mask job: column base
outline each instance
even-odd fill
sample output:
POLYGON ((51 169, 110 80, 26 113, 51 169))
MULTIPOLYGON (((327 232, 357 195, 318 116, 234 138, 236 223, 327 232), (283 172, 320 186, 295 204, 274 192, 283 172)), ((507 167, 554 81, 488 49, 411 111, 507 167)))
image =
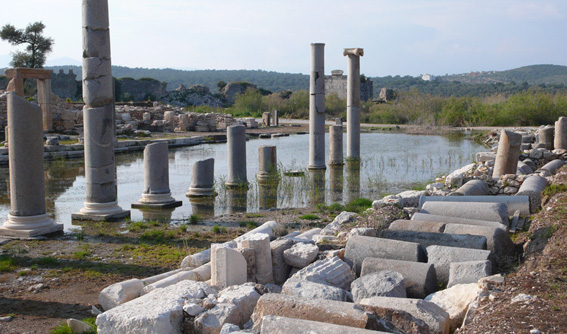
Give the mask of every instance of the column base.
POLYGON ((182 201, 177 201, 172 197, 170 192, 166 194, 142 194, 142 198, 138 202, 131 205, 132 208, 141 209, 146 209, 144 208, 153 209, 165 209, 178 207, 182 205, 182 201))
POLYGON ((249 187, 249 186, 248 182, 226 182, 225 184, 226 188, 231 189, 248 189, 249 187))
POLYGON ((344 166, 344 162, 342 161, 332 161, 331 163, 331 161, 327 164, 331 167, 339 167, 344 166))
POLYGON ((124 210, 118 206, 116 201, 113 202, 99 203, 84 202, 84 207, 78 212, 72 214, 72 218, 73 220, 110 221, 115 221, 119 220, 123 218, 130 217, 130 210, 124 210))
POLYGON ((195 188, 191 187, 188 190, 186 194, 187 197, 192 198, 213 197, 217 195, 212 187, 210 188, 195 188))
POLYGON ((0 236, 10 238, 30 238, 63 231, 63 224, 54 223, 52 219, 50 219, 47 214, 31 216, 14 216, 9 214, 8 218, 0 229, 0 236))
POLYGON ((312 165, 308 166, 308 170, 326 170, 326 166, 322 165, 324 166, 310 166, 312 165))

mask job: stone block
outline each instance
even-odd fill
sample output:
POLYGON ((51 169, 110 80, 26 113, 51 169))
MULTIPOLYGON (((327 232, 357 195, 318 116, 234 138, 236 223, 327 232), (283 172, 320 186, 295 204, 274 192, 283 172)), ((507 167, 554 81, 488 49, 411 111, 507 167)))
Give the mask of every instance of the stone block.
POLYGON ((287 264, 284 258, 284 251, 292 247, 294 244, 293 240, 285 238, 273 240, 270 244, 272 259, 272 265, 274 281, 277 284, 283 284, 287 279, 291 270, 291 266, 287 264))
POLYGON ((474 179, 467 182, 455 191, 456 194, 464 196, 469 196, 488 195, 490 190, 488 185, 484 180, 474 179))
POLYGON ((394 260, 375 258, 366 258, 362 263, 361 277, 362 277, 371 273, 383 270, 392 270, 401 274, 404 279, 407 297, 412 298, 424 298, 438 289, 436 272, 433 264, 417 262, 394 260))
POLYGON ((256 282, 256 276, 255 278, 256 268, 256 254, 254 249, 250 248, 236 248, 238 249, 234 249, 241 254, 242 254, 246 261, 247 267, 247 282, 256 282))
POLYGON ((498 222, 508 227, 508 216, 507 205, 502 203, 491 203, 469 202, 460 203, 456 202, 439 202, 427 201, 422 205, 421 213, 424 213, 454 217, 498 222))
POLYGON ((225 323, 235 323, 240 317, 237 307, 233 304, 225 303, 219 303, 209 310, 200 314, 194 321, 194 327, 195 333, 206 334, 218 334, 225 323))
POLYGON ((530 209, 532 213, 541 207, 541 194, 548 184, 547 179, 538 175, 531 175, 525 179, 515 196, 529 196, 530 204, 530 209))
POLYGON ((351 290, 354 302, 357 303, 363 299, 378 296, 405 298, 407 297, 406 293, 406 289, 403 276, 398 272, 390 270, 382 270, 369 273, 358 278, 351 283, 351 290))
POLYGON ((353 236, 347 242, 345 250, 345 261, 350 264, 357 275, 360 275, 362 263, 366 257, 370 257, 390 259, 419 262, 427 262, 427 256, 424 247, 417 243, 394 240, 389 239, 358 236, 353 236))
POLYGON ((351 282, 355 279, 355 277, 347 263, 336 257, 321 259, 300 270, 291 276, 291 278, 299 279, 332 286, 344 289, 349 291, 351 282))
POLYGON ((549 172, 552 175, 554 175, 560 167, 562 167, 564 163, 564 161, 560 159, 556 159, 549 162, 540 168, 538 171, 542 171, 541 170, 549 172))
POLYGON ((326 225, 324 229, 322 230, 320 234, 327 235, 336 235, 339 230, 340 230, 341 226, 347 223, 353 222, 356 218, 359 215, 355 213, 343 211, 338 215, 335 218, 330 224, 326 225))
POLYGON ((338 325, 315 321, 296 319, 268 315, 263 317, 260 334, 283 334, 298 333, 321 334, 376 334, 385 333, 387 332, 376 331, 338 325))
POLYGON ((288 249, 283 252, 285 262, 289 265, 298 268, 302 268, 310 264, 316 259, 319 249, 316 245, 310 244, 301 243, 297 243, 288 249))
POLYGON ((456 262, 450 263, 449 279, 447 287, 449 288, 456 285, 461 284, 465 284, 476 283, 483 278, 491 275, 491 262, 487 260, 483 261, 478 261, 456 262))
POLYGON ((233 249, 224 247, 217 244, 212 244, 211 247, 212 252, 211 263, 211 284, 221 288, 225 288, 234 285, 244 284, 247 280, 247 264, 245 258, 238 252, 233 249))
POLYGON ((232 304, 236 306, 238 315, 237 319, 231 319, 235 322, 230 322, 242 326, 250 319, 260 295, 256 290, 252 283, 246 283, 248 284, 237 286, 231 286, 219 292, 219 296, 217 300, 219 304, 227 303, 228 304, 232 304))
POLYGON ((320 234, 322 230, 321 228, 313 228, 296 236, 297 239, 310 239, 310 241, 313 237, 314 236, 320 234))
POLYGON ((129 280, 113 284, 105 288, 100 292, 99 297, 99 303, 105 311, 109 310, 119 305, 139 297, 140 293, 144 286, 144 284, 141 280, 137 279, 131 279, 129 280))
MULTIPOLYGON (((515 246, 507 232, 499 228, 486 227, 456 224, 447 224, 444 233, 448 233, 452 234, 484 236, 487 241, 487 249, 491 251, 496 258, 515 257, 515 246)), ((458 246, 461 247, 466 248, 468 247, 458 246)))
POLYGON ((162 288, 176 284, 183 280, 202 281, 208 281, 211 277, 211 264, 209 263, 194 269, 188 271, 182 270, 178 272, 167 275, 160 277, 160 275, 153 277, 149 279, 143 279, 144 287, 140 293, 140 295, 144 295, 154 290, 162 288))
POLYGON ((440 222, 425 221, 411 220, 396 220, 390 224, 388 229, 392 230, 401 231, 416 231, 421 232, 442 233, 444 229, 446 223, 440 222))
POLYGON ((256 253, 256 278, 257 282, 263 284, 274 283, 272 263, 270 241, 270 235, 263 233, 257 233, 241 239, 237 242, 239 248, 253 248, 256 253))
POLYGON ((418 243, 426 247, 432 245, 437 245, 453 247, 457 247, 479 249, 487 249, 487 242, 486 237, 475 235, 471 235, 451 234, 446 231, 443 233, 419 232, 415 231, 406 231, 384 230, 380 233, 382 238, 404 241, 418 243))
POLYGON ((415 221, 440 222, 444 223, 461 224, 479 226, 485 226, 504 229, 506 231, 508 231, 508 227, 499 222, 493 221, 489 221, 473 219, 462 218, 446 216, 421 213, 415 213, 410 220, 415 221))
POLYGON ((450 263, 455 262, 480 261, 489 260, 491 252, 487 250, 481 250, 465 248, 438 246, 435 245, 427 247, 428 263, 433 264, 436 272, 438 281, 444 283, 448 283, 449 277, 450 263))
POLYGON ((433 303, 441 308, 448 313, 449 317, 448 321, 451 333, 462 324, 466 313, 470 303, 476 299, 480 291, 476 283, 471 284, 460 284, 435 293, 430 295, 425 298, 426 301, 433 303))
POLYGON ((295 296, 305 298, 313 298, 333 300, 346 302, 350 300, 350 296, 346 290, 332 286, 293 278, 290 278, 283 284, 281 294, 295 296))
MULTIPOLYGON (((423 207, 424 204, 428 202, 447 202, 470 203, 501 203, 506 204, 507 215, 511 216, 516 211, 520 211, 522 215, 530 215, 530 203, 528 197, 516 196, 504 196, 476 195, 474 196, 423 196, 420 200, 420 207, 423 207)), ((458 205, 464 205, 463 203, 458 205)))

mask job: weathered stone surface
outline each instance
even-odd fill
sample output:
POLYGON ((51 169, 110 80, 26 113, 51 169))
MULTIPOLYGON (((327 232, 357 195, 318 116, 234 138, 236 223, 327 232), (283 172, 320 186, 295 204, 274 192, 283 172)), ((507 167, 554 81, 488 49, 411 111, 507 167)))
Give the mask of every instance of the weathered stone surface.
POLYGON ((322 230, 320 234, 325 235, 336 235, 342 225, 349 223, 355 220, 358 215, 357 213, 343 211, 338 215, 335 218, 330 224, 326 225, 324 229, 322 230))
POLYGON ((332 300, 343 301, 349 301, 349 294, 343 289, 323 284, 316 283, 305 280, 291 278, 286 281, 282 287, 281 294, 307 298, 315 298, 332 300))
POLYGON ((311 46, 311 63, 309 97, 310 95, 309 110, 309 160, 308 169, 325 169, 325 85, 324 62, 324 43, 313 43, 311 46))
POLYGON ((231 333, 240 332, 240 327, 236 325, 228 323, 225 323, 222 327, 219 334, 227 334, 231 333))
POLYGON ((287 279, 291 270, 291 266, 287 264, 284 258, 284 251, 292 247, 294 244, 293 240, 284 238, 275 240, 270 243, 271 252, 272 258, 272 265, 274 281, 277 284, 283 284, 287 279))
POLYGON ((456 285, 463 284, 477 283, 480 279, 491 275, 491 262, 487 260, 483 261, 478 261, 456 262, 450 263, 449 279, 447 287, 451 287, 456 285))
POLYGON ((462 186, 465 175, 469 174, 474 168, 475 164, 473 163, 456 170, 448 175, 447 176, 445 180, 445 183, 447 187, 458 187, 462 186))
POLYGON ((523 162, 522 161, 518 161, 517 172, 517 174, 531 174, 535 171, 532 168, 523 162))
POLYGON ((72 318, 67 320, 67 324, 69 328, 73 334, 78 334, 82 333, 91 332, 93 331, 93 328, 88 324, 82 321, 75 319, 72 318))
POLYGON ((428 325, 431 332, 432 333, 448 334, 450 331, 449 314, 440 307, 433 303, 419 299, 400 298, 388 297, 370 297, 372 298, 363 299, 359 304, 398 310, 407 312, 416 318, 423 320, 428 325))
POLYGON ((347 239, 355 235, 358 235, 372 237, 376 237, 376 229, 372 228, 354 228, 350 230, 347 235, 347 239))
POLYGON ((226 303, 236 305, 238 315, 237 319, 231 319, 235 322, 230 322, 240 326, 244 325, 250 318, 253 312, 260 295, 256 290, 252 283, 246 283, 248 284, 237 286, 231 286, 219 292, 218 303, 226 303))
POLYGON ((385 333, 387 332, 382 332, 332 324, 308 320, 294 319, 283 317, 267 315, 262 318, 261 334, 283 334, 298 333, 321 334, 375 334, 385 333))
POLYGON ((234 304, 224 303, 219 303, 209 310, 200 314, 194 321, 195 332, 203 334, 218 334, 225 323, 233 323, 237 322, 240 316, 237 308, 234 304))
POLYGON ((132 332, 132 328, 136 328, 138 333, 149 334, 153 333, 174 334, 180 333, 183 320, 183 307, 185 299, 195 298, 197 299, 202 298, 209 294, 214 292, 205 282, 183 281, 178 284, 161 289, 156 292, 147 294, 129 302, 118 306, 99 315, 96 322, 98 333, 107 334, 118 334, 122 333, 127 334, 132 332))
MULTIPOLYGON (((487 241, 487 249, 491 251, 495 257, 505 257, 514 256, 515 252, 515 246, 507 232, 499 228, 484 227, 458 224, 446 224, 444 233, 450 233, 452 234, 484 236, 487 241)), ((468 247, 458 246, 461 247, 466 248, 468 247)))
POLYGON ((373 317, 375 317, 379 325, 377 330, 384 330, 391 333, 422 334, 430 334, 431 332, 428 325, 422 320, 415 317, 409 313, 404 311, 390 308, 386 308, 378 306, 364 305, 358 304, 357 306, 361 307, 373 317))
POLYGON ((562 116, 555 122, 555 126, 554 147, 556 149, 567 149, 567 117, 562 116))
POLYGON ((406 289, 407 297, 412 298, 424 298, 438 289, 437 279, 435 269, 433 264, 407 261, 383 259, 377 258, 366 258, 362 263, 361 277, 362 277, 371 273, 383 270, 392 270, 398 272, 403 276, 406 289))
POLYGON ((474 179, 467 182, 455 191, 455 193, 463 196, 480 195, 489 195, 489 187, 485 181, 477 179, 474 179))
POLYGON ((239 248, 253 248, 256 252, 256 278, 257 282, 263 284, 274 283, 270 242, 270 235, 262 233, 258 233, 256 234, 250 235, 238 241, 237 242, 239 248))
POLYGON ((560 159, 556 159, 549 162, 543 166, 537 171, 539 171, 541 170, 549 172, 551 175, 555 174, 560 167, 563 166, 564 162, 564 161, 560 159))
POLYGON ((476 155, 476 161, 479 162, 494 161, 496 158, 496 153, 494 152, 477 152, 476 155))
POLYGON ((460 327, 462 323, 467 310, 470 303, 476 299, 480 290, 476 283, 464 284, 456 285, 450 288, 437 292, 426 297, 425 300, 435 304, 440 307, 449 314, 449 320, 448 320, 451 332, 460 327))
POLYGON ((288 265, 299 268, 303 268, 311 263, 316 259, 319 249, 316 245, 310 244, 301 243, 297 243, 288 249, 283 252, 285 261, 288 265))
POLYGON ((550 150, 554 149, 553 148, 554 142, 554 137, 555 129, 551 126, 542 126, 538 131, 539 142, 538 143, 542 145, 544 149, 550 150))
POLYGON ((186 195, 191 198, 192 197, 201 197, 214 196, 214 158, 204 160, 196 161, 192 167, 192 171, 191 184, 186 195))
POLYGON ((541 207, 541 194, 543 190, 547 187, 548 183, 547 179, 538 175, 531 175, 525 179, 515 196, 529 196, 530 200, 530 206, 531 212, 535 212, 539 208, 541 207))
POLYGON ((143 289, 141 290, 140 295, 143 295, 152 291, 156 289, 162 288, 176 284, 183 280, 204 281, 208 281, 211 277, 211 268, 210 263, 198 267, 191 270, 177 270, 143 279, 141 280, 145 285, 143 289))
POLYGON ((114 284, 113 284, 103 289, 99 295, 99 302, 102 307, 105 311, 109 310, 119 305, 139 297, 141 291, 144 287, 144 283, 138 279, 132 279, 114 284))
POLYGON ((506 231, 508 231, 508 227, 503 224, 499 222, 493 221, 489 221, 473 219, 445 216, 441 215, 437 215, 422 213, 415 213, 410 220, 415 221, 440 222, 446 223, 471 225, 478 226, 485 226, 504 229, 506 231))
POLYGON ((314 236, 320 234, 322 230, 321 228, 313 228, 296 236, 297 239, 312 239, 313 237, 314 236))
POLYGON ((256 268, 256 254, 254 249, 250 248, 236 248, 238 249, 234 249, 241 254, 244 258, 246 262, 247 266, 247 282, 256 282, 256 276, 255 278, 256 268))
POLYGON ((427 202, 448 202, 471 203, 475 202, 486 203, 502 203, 507 205, 507 213, 511 216, 515 211, 519 210, 522 215, 530 215, 530 203, 528 197, 516 196, 494 196, 488 195, 484 196, 478 195, 473 196, 423 196, 420 200, 420 208, 427 202))
POLYGON ((405 298, 407 297, 406 293, 406 289, 403 276, 398 272, 390 270, 381 270, 364 275, 350 283, 354 302, 358 303, 363 299, 378 296, 405 298))
POLYGON ((500 203, 491 203, 469 202, 464 203, 450 202, 439 202, 427 201, 422 205, 421 213, 425 213, 437 215, 441 215, 453 217, 482 220, 499 222, 508 227, 508 213, 506 204, 500 203))
POLYGON ((410 191, 405 191, 395 195, 390 195, 386 196, 379 200, 373 201, 373 208, 377 209, 385 205, 396 205, 400 207, 417 207, 419 202, 419 198, 426 192, 422 191, 408 190, 410 191))
POLYGON ((487 250, 480 250, 464 248, 437 246, 429 246, 427 249, 428 262, 434 265, 437 276, 437 280, 440 282, 447 283, 449 279, 449 275, 450 263, 454 262, 477 261, 489 260, 491 252, 487 250))
POLYGON ((341 166, 344 164, 343 159, 343 125, 331 125, 329 128, 329 133, 330 149, 329 160, 328 164, 331 166, 341 166))
POLYGON ((392 230, 403 231, 417 231, 421 232, 442 233, 444 229, 446 223, 440 222, 425 221, 411 220, 396 220, 390 224, 388 229, 392 230))
POLYGON ((349 291, 351 282, 355 279, 355 277, 347 263, 337 257, 333 257, 317 261, 302 269, 295 273, 291 278, 299 279, 332 286, 344 289, 349 291))
POLYGON ((424 247, 417 243, 386 239, 360 236, 353 236, 347 241, 345 252, 345 261, 350 264, 357 275, 360 275, 362 263, 366 257, 393 259, 418 262, 426 262, 427 258, 424 247))
POLYGON ((522 135, 517 133, 502 129, 500 136, 496 158, 492 176, 494 179, 506 174, 515 174, 517 170, 517 163, 519 158, 522 140, 522 135))
POLYGON ((262 328, 262 321, 263 317, 268 315, 281 316, 297 319, 316 321, 359 328, 367 328, 370 320, 368 314, 354 304, 332 300, 314 299, 303 298, 299 297, 279 294, 264 294, 258 301, 252 317, 255 333, 262 328))
POLYGON ((224 247, 219 244, 212 244, 211 247, 212 252, 211 263, 211 284, 221 288, 225 288, 234 285, 244 284, 247 280, 247 263, 243 255, 233 249, 224 247))
POLYGON ((475 235, 469 235, 451 234, 446 231, 442 233, 420 232, 414 231, 383 230, 380 237, 384 238, 418 243, 426 247, 432 245, 439 245, 443 246, 482 249, 487 249, 487 242, 486 237, 475 235))
POLYGON ((244 126, 238 125, 235 125, 227 127, 228 165, 228 174, 226 184, 229 187, 241 187, 247 184, 246 149, 246 131, 244 126))

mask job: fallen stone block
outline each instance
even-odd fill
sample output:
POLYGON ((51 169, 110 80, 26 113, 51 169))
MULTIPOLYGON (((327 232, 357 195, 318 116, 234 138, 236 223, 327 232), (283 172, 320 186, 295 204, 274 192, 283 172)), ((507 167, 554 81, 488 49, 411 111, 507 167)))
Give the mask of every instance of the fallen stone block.
MULTIPOLYGON (((159 280, 147 285, 141 290, 140 295, 144 295, 152 291, 157 289, 162 288, 176 284, 183 280, 204 281, 208 281, 211 277, 211 265, 212 264, 208 263, 197 268, 190 270, 182 270, 172 275, 167 276, 159 280)), ((145 285, 148 280, 143 280, 145 285)))
POLYGON ((347 263, 338 257, 332 257, 321 260, 319 260, 300 270, 291 276, 291 278, 299 279, 332 286, 347 290, 350 290, 350 286, 355 277, 347 263))
POLYGON ((376 331, 332 324, 329 323, 306 320, 267 315, 263 317, 260 334, 283 334, 298 333, 321 334, 364 334, 385 333, 387 332, 376 331))
POLYGON ((101 314, 97 317, 96 322, 98 333, 107 334, 125 334, 132 333, 132 329, 136 328, 137 333, 146 334, 156 333, 165 334, 177 334, 181 332, 183 317, 183 306, 186 299, 199 299, 204 297, 209 294, 214 293, 213 289, 205 283, 186 280, 174 285, 159 289, 159 293, 150 293, 126 303, 113 308, 101 314))
POLYGON ((350 298, 348 293, 346 290, 332 286, 293 278, 291 278, 286 281, 282 287, 281 294, 307 298, 313 298, 333 300, 347 302, 350 298))
POLYGON ((263 284, 274 283, 272 263, 270 241, 270 235, 263 233, 257 233, 243 238, 238 238, 237 244, 239 248, 251 248, 255 249, 256 255, 256 278, 257 282, 263 284))
MULTIPOLYGON (((486 237, 487 243, 487 249, 493 253, 494 259, 510 257, 515 255, 515 246, 507 232, 497 228, 486 227, 456 224, 446 224, 444 233, 449 233, 453 235, 473 235, 486 237)), ((458 247, 467 248, 467 247, 458 246, 458 247)))
POLYGON ((447 175, 445 179, 445 183, 447 187, 458 187, 462 186, 464 178, 464 176, 471 172, 474 168, 475 164, 473 163, 456 170, 448 175, 447 175))
POLYGON ((358 235, 372 237, 376 237, 376 229, 372 228, 354 228, 350 230, 347 235, 347 239, 355 235, 358 235))
POLYGON ((374 201, 372 205, 373 209, 377 209, 386 205, 395 205, 401 208, 408 207, 417 207, 419 201, 419 197, 425 193, 425 191, 417 191, 412 190, 408 191, 405 191, 395 195, 390 195, 386 196, 379 200, 374 201))
POLYGON ((488 195, 490 190, 489 187, 485 181, 477 179, 473 179, 468 181, 454 192, 456 195, 463 196, 471 196, 488 195))
POLYGON ((420 232, 443 233, 444 229, 446 223, 440 222, 419 221, 415 220, 396 220, 390 224, 388 229, 392 230, 401 231, 416 231, 420 232))
POLYGON ((350 265, 358 276, 360 275, 362 264, 365 258, 370 257, 390 259, 419 262, 427 262, 427 256, 424 247, 417 243, 394 240, 389 239, 360 236, 353 236, 347 242, 345 250, 345 261, 350 265))
POLYGON ((352 282, 351 286, 351 290, 354 302, 356 303, 363 299, 377 296, 381 296, 403 298, 407 298, 406 289, 403 276, 398 272, 390 270, 381 270, 364 275, 352 282))
POLYGON ((255 278, 256 268, 256 254, 254 249, 250 248, 236 248, 235 250, 241 254, 244 258, 245 259, 247 268, 246 269, 246 278, 247 282, 256 282, 256 276, 255 278))
MULTIPOLYGON (((511 216, 515 211, 519 210, 522 215, 530 215, 530 204, 528 196, 494 196, 488 195, 486 196, 422 196, 420 200, 420 207, 423 208, 424 203, 433 202, 456 202, 460 206, 477 203, 501 203, 506 205, 507 213, 508 214, 500 216, 501 220, 497 220, 500 222, 505 217, 511 216)), ((481 220, 489 220, 496 221, 497 216, 492 215, 493 219, 475 218, 481 220)), ((464 218, 472 218, 470 217, 461 217, 464 218)), ((450 206, 454 204, 446 204, 450 206)), ((471 212, 470 216, 472 216, 471 212)))
POLYGON ((364 299, 358 304, 382 308, 385 308, 404 311, 425 322, 429 327, 431 333, 447 334, 450 333, 450 329, 449 314, 439 306, 433 303, 419 299, 400 298, 388 297, 373 297, 364 299))
POLYGON ((477 152, 476 155, 476 160, 477 162, 481 162, 494 161, 496 158, 496 153, 494 152, 477 152))
POLYGON ((284 251, 292 247, 295 243, 290 239, 282 238, 272 241, 270 244, 272 259, 272 266, 274 281, 277 284, 282 284, 286 281, 289 276, 291 269, 291 265, 287 264, 284 258, 284 251))
POLYGON ((490 221, 496 221, 508 227, 508 213, 506 204, 500 203, 491 203, 469 202, 462 203, 454 202, 444 202, 426 201, 422 207, 421 212, 431 214, 462 218, 483 220, 490 221))
POLYGON ((450 263, 449 278, 447 287, 449 288, 456 285, 463 284, 477 283, 481 278, 487 277, 491 275, 491 262, 487 260, 485 261, 476 261, 456 262, 450 263))
POLYGON ((321 228, 313 228, 296 236, 297 239, 310 239, 310 241, 313 237, 314 236, 320 234, 322 230, 321 228))
POLYGON ((446 231, 442 233, 420 232, 414 231, 383 230, 380 236, 383 238, 418 243, 426 247, 432 245, 437 245, 453 247, 457 247, 479 249, 487 249, 487 241, 486 237, 474 235, 451 234, 446 231))
POLYGON ((464 284, 456 285, 450 288, 437 292, 426 297, 425 300, 435 304, 440 307, 449 314, 449 319, 448 321, 450 328, 451 333, 462 324, 469 305, 472 302, 476 299, 481 289, 474 283, 470 284, 464 284))
POLYGON ((129 280, 113 284, 105 288, 100 292, 99 297, 99 302, 103 309, 103 310, 107 311, 117 306, 139 297, 141 291, 144 287, 144 283, 138 279, 131 279, 129 280))
POLYGON ((283 252, 285 262, 289 265, 298 268, 302 268, 310 264, 316 259, 319 249, 316 245, 310 244, 298 243, 283 252))
POLYGON ((437 277, 433 264, 407 261, 385 259, 373 258, 366 258, 362 263, 361 278, 371 273, 383 270, 392 270, 398 272, 403 276, 406 289, 407 297, 412 298, 424 298, 428 295, 438 290, 437 277))
POLYGON ((517 174, 523 175, 532 174, 534 171, 530 166, 521 161, 518 161, 517 172, 517 174))
POLYGON ((541 195, 544 189, 547 187, 548 183, 547 179, 538 175, 531 175, 525 179, 515 196, 529 196, 530 204, 530 209, 532 213, 541 207, 541 195))
POLYGON ((236 325, 228 323, 224 323, 222 327, 219 334, 225 334, 241 332, 240 329, 240 327, 236 325))
POLYGON ((428 263, 433 264, 437 275, 438 282, 447 283, 449 279, 449 275, 450 263, 455 262, 480 261, 489 260, 491 252, 487 250, 482 250, 463 248, 440 246, 435 245, 427 247, 428 263))
POLYGON ((549 162, 537 170, 540 171, 546 171, 550 173, 552 175, 554 175, 560 167, 562 167, 564 163, 564 161, 560 159, 556 159, 549 162))
POLYGON ((236 305, 238 315, 237 319, 233 318, 231 323, 242 326, 250 319, 260 295, 256 290, 253 283, 249 283, 239 286, 232 286, 220 291, 217 299, 218 303, 224 303, 236 305))
POLYGON ((194 321, 194 332, 201 334, 218 334, 225 323, 234 323, 238 321, 240 315, 237 308, 234 304, 224 303, 219 303, 209 310, 200 314, 194 321))
POLYGON ((488 221, 473 219, 462 218, 446 216, 429 214, 423 213, 415 213, 410 220, 415 221, 422 221, 439 222, 457 224, 462 224, 478 226, 486 226, 504 229, 506 231, 508 231, 508 227, 499 222, 493 221, 488 221))
POLYGON ((247 262, 243 255, 233 249, 224 247, 218 244, 212 244, 211 247, 212 252, 211 265, 211 284, 220 288, 225 288, 230 286, 244 284, 247 280, 247 262))
POLYGON ((349 223, 355 220, 358 215, 357 213, 356 213, 344 211, 335 217, 335 218, 332 222, 325 226, 325 227, 320 233, 320 234, 325 235, 336 235, 339 230, 340 230, 341 226, 347 223, 349 223))

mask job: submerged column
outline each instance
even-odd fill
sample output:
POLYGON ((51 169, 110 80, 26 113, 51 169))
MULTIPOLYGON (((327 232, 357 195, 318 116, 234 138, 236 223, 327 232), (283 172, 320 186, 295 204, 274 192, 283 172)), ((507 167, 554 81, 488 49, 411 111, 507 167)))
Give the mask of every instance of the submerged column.
POLYGON ((192 172, 192 177, 190 186, 186 195, 190 198, 213 197, 215 196, 214 187, 214 158, 209 158, 209 159, 198 161, 193 165, 192 172))
POLYGON ((520 152, 522 139, 522 135, 520 134, 502 129, 499 142, 492 177, 494 178, 498 178, 502 175, 509 174, 516 174, 520 152))
POLYGON ((264 183, 278 180, 277 169, 277 155, 276 146, 264 145, 259 146, 259 171, 257 176, 258 182, 262 182, 264 183))
POLYGON ((82 5, 83 43, 83 64, 82 68, 83 98, 85 105, 83 109, 86 190, 86 200, 83 207, 79 212, 72 215, 72 219, 91 220, 115 220, 129 216, 130 212, 119 207, 117 203, 116 174, 114 157, 115 123, 114 93, 111 67, 108 6, 108 0, 83 0, 82 5))
POLYGON ((182 205, 181 201, 176 201, 171 195, 169 184, 168 151, 168 146, 167 142, 147 144, 144 150, 144 191, 141 198, 138 203, 132 204, 132 208, 157 208, 162 209, 178 207, 182 205))
POLYGON ((324 62, 324 43, 313 43, 311 46, 311 62, 310 85, 310 94, 309 115, 310 119, 309 126, 309 170, 326 169, 325 162, 325 85, 324 62))
POLYGON ((225 185, 229 188, 238 188, 247 187, 248 183, 247 181, 246 150, 246 136, 245 127, 241 125, 234 125, 227 128, 228 162, 228 177, 225 185))
POLYGON ((41 108, 18 96, 13 92, 9 92, 7 97, 8 127, 8 133, 10 146, 9 153, 10 203, 8 218, 0 229, 0 235, 4 236, 27 237, 42 235, 63 230, 63 225, 54 223, 48 216, 46 212, 45 195, 43 129, 41 108))
POLYGON ((347 97, 347 160, 360 160, 360 102, 361 98, 360 87, 360 56, 364 56, 364 52, 362 48, 352 48, 348 49, 344 49, 343 55, 348 57, 347 97))
POLYGON ((329 127, 330 151, 329 166, 340 166, 344 164, 343 159, 343 125, 333 125, 329 127))

